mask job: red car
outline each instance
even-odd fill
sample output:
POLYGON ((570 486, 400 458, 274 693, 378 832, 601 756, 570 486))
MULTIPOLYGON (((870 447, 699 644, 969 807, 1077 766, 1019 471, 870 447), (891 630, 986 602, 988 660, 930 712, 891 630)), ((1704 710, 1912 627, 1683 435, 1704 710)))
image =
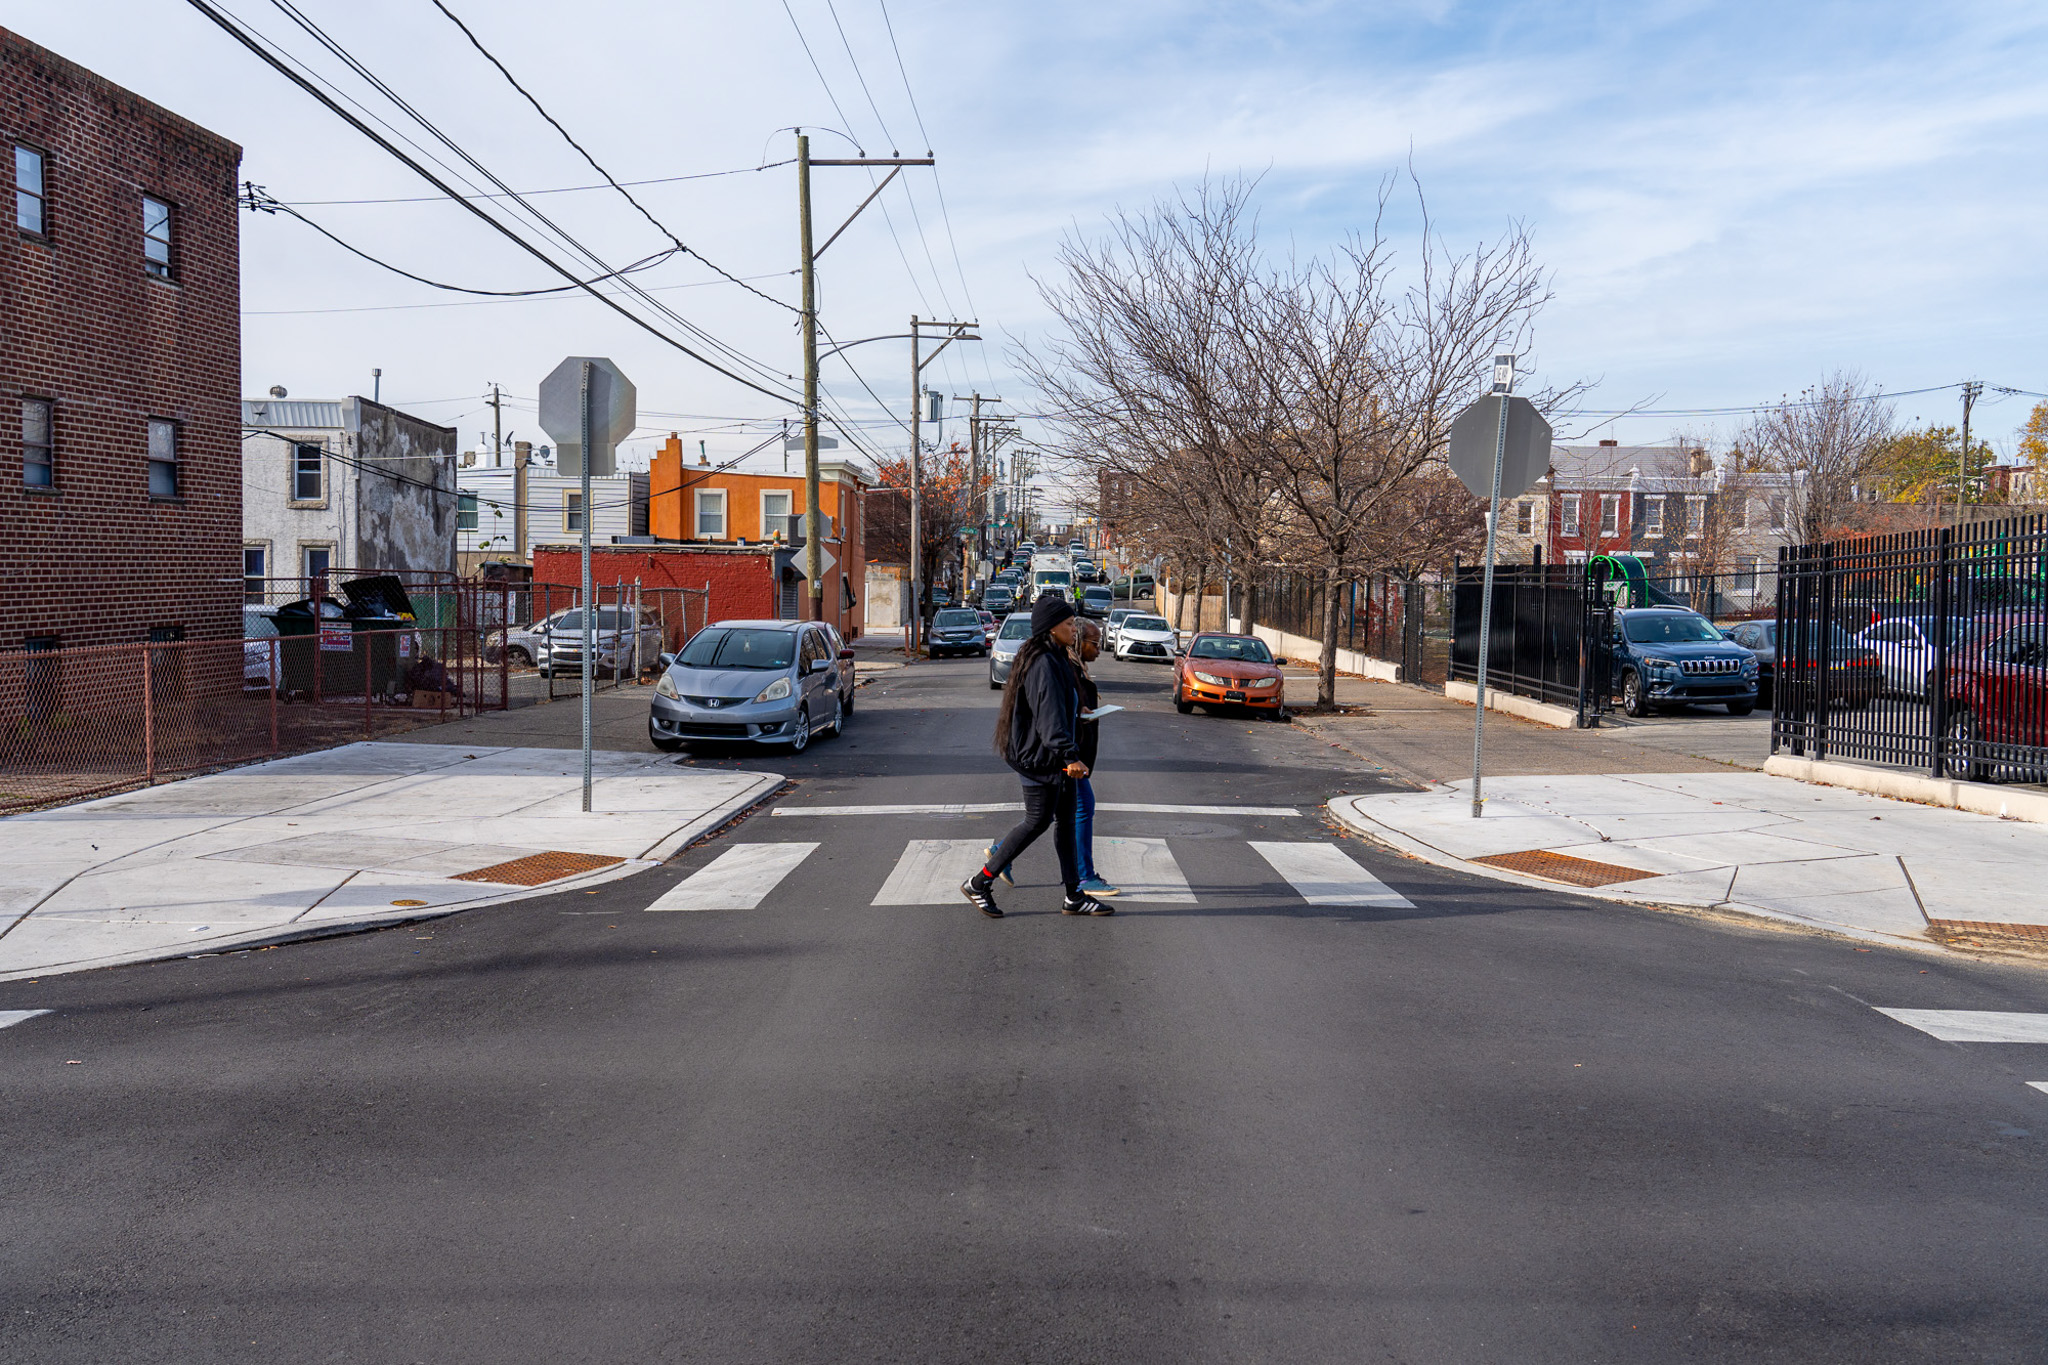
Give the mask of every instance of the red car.
POLYGON ((1950 771, 1968 781, 1989 781, 1997 767, 2011 763, 2035 775, 2046 765, 2048 742, 2048 621, 2024 620, 1984 634, 1984 643, 1951 658, 1948 681, 1948 716, 1945 733, 1950 771))
POLYGON ((1277 717, 1283 708, 1284 675, 1264 641, 1253 636, 1201 632, 1190 643, 1185 654, 1175 659, 1173 701, 1179 713, 1190 714, 1197 703, 1210 707, 1241 706, 1267 711, 1277 717))

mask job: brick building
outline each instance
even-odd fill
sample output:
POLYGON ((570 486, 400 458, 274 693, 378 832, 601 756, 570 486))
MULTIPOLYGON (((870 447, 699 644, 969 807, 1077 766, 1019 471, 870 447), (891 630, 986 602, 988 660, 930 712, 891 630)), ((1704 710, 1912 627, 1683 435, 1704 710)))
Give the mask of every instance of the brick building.
POLYGON ((0 651, 239 636, 242 519, 238 225, 235 202, 240 147, 0 28, 0 126, 17 227, 0 241, 0 405, 13 409, 0 418, 0 651))
MULTIPOLYGON (((666 601, 670 648, 679 647, 685 640, 678 627, 686 613, 690 631, 720 619, 789 619, 779 608, 776 585, 780 563, 789 553, 771 546, 643 544, 592 546, 593 582, 599 602, 626 601, 637 584, 647 605, 666 601), (697 606, 673 599, 675 589, 704 594, 697 606)), ((581 581, 580 546, 540 544, 533 551, 534 616, 574 604, 581 581)))

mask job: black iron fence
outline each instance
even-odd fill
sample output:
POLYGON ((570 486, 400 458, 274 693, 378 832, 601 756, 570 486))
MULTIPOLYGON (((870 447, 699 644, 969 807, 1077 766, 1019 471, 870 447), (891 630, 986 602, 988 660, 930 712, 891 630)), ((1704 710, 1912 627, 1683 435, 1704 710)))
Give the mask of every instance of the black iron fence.
MULTIPOLYGON (((1449 677, 1452 631, 1450 585, 1439 579, 1407 579, 1386 575, 1374 575, 1338 584, 1336 588, 1338 614, 1336 647, 1399 666, 1402 682, 1439 686, 1449 677)), ((1257 624, 1320 643, 1331 589, 1325 576, 1278 572, 1260 582, 1255 612, 1257 624)))
MULTIPOLYGON (((1488 653, 1488 687, 1575 710, 1583 726, 1608 707, 1611 671, 1604 649, 1608 604, 1603 595, 1589 591, 1585 570, 1574 564, 1496 567, 1488 653)), ((1482 569, 1473 566, 1457 570, 1450 675, 1455 681, 1476 681, 1484 584, 1482 569)))
POLYGON ((1816 758, 1840 758, 1922 769, 1937 777, 2038 782, 2048 775, 2048 519, 2032 517, 1786 548, 1779 559, 1772 751, 1816 758))

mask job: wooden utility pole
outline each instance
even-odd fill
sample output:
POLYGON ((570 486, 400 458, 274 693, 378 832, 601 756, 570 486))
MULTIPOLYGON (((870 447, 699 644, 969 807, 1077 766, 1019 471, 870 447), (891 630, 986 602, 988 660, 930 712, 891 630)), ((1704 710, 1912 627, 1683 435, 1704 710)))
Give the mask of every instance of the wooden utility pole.
POLYGON ((980 341, 972 331, 978 324, 971 322, 923 320, 911 315, 912 364, 910 378, 911 424, 909 537, 910 541, 910 621, 906 631, 906 653, 916 654, 922 622, 922 586, 923 580, 921 466, 922 447, 921 430, 923 396, 921 374, 953 341, 980 341), (929 355, 922 354, 920 333, 927 328, 943 330, 946 336, 929 355))
POLYGON ((818 372, 815 295, 815 258, 813 246, 809 142, 807 135, 797 135, 802 296, 801 310, 804 373, 805 537, 805 570, 809 583, 801 619, 815 622, 823 616, 822 535, 819 501, 819 458, 817 408, 818 372))
POLYGON ((494 412, 493 443, 493 455, 492 468, 502 467, 502 449, 503 437, 500 387, 494 382, 490 402, 494 412))

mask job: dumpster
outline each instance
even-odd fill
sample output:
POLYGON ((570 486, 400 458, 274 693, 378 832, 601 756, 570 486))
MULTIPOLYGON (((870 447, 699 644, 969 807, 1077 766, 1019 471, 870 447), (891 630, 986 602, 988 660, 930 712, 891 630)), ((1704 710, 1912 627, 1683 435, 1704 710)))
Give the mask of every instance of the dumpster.
POLYGON ((356 642, 355 655, 357 668, 355 688, 361 688, 361 668, 367 664, 370 692, 377 697, 408 690, 405 674, 419 655, 415 608, 399 579, 392 575, 373 575, 349 580, 338 585, 349 604, 343 609, 354 635, 367 637, 356 642))
POLYGON ((324 696, 360 695, 364 673, 344 606, 330 598, 297 600, 277 608, 273 619, 281 638, 282 689, 285 695, 324 696))

